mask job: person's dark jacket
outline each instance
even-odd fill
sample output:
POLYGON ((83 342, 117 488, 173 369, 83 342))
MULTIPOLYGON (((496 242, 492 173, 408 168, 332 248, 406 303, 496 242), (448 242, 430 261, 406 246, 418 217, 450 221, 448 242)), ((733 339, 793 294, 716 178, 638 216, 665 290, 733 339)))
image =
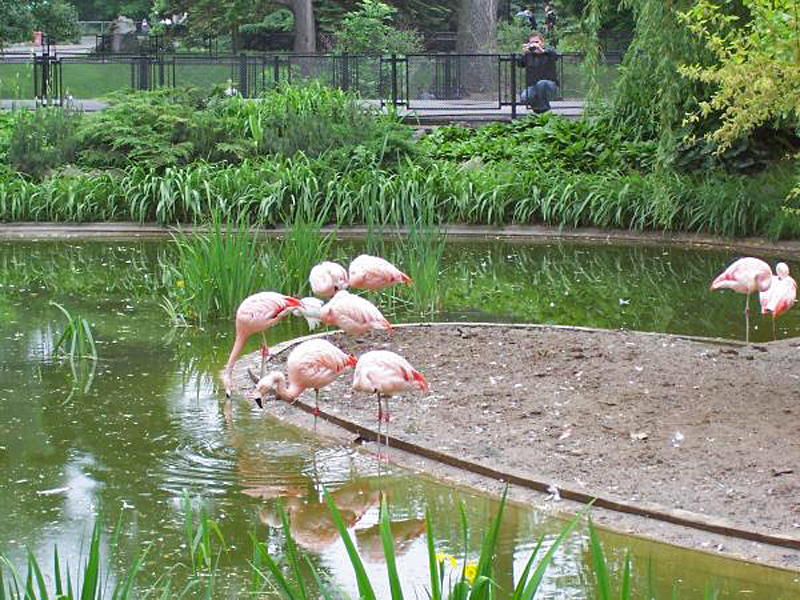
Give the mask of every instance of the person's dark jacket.
POLYGON ((560 86, 557 70, 557 62, 558 56, 556 52, 553 48, 548 48, 542 53, 537 53, 531 52, 523 54, 518 60, 518 65, 524 67, 526 71, 526 87, 534 86, 540 80, 550 80, 560 86))

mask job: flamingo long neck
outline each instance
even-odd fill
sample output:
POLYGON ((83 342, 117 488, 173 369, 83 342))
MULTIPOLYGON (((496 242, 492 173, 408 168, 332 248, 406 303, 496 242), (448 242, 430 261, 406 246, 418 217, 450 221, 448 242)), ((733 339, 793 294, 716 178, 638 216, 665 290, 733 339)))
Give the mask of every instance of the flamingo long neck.
POLYGON ((298 397, 304 388, 303 388, 295 383, 290 383, 287 388, 286 378, 281 374, 280 378, 277 378, 276 383, 276 395, 280 398, 286 401, 292 401, 298 397))

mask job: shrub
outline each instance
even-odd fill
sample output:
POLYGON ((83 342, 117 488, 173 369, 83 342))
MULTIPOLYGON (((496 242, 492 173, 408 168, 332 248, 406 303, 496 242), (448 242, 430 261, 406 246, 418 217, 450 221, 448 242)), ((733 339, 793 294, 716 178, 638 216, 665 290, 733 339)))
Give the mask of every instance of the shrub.
POLYGON ((18 171, 38 179, 44 176, 46 172, 72 162, 75 158, 78 144, 77 130, 82 120, 82 115, 68 108, 38 108, 32 111, 22 110, 16 112, 8 149, 8 162, 18 171))
POLYGON ((80 148, 80 164, 91 167, 112 167, 123 168, 130 165, 146 165, 157 169, 189 163, 199 159, 216 160, 230 156, 223 150, 218 151, 218 145, 228 140, 226 129, 214 113, 207 113, 208 97, 195 88, 177 88, 146 92, 117 93, 111 96, 111 104, 107 109, 86 119, 78 132, 80 148))
POLYGON ((339 52, 354 54, 385 54, 389 53, 408 54, 422 51, 424 45, 421 35, 414 29, 401 30, 396 28, 389 23, 397 9, 377 0, 362 0, 357 10, 347 13, 342 20, 340 28, 335 32, 336 38, 335 49, 339 52))

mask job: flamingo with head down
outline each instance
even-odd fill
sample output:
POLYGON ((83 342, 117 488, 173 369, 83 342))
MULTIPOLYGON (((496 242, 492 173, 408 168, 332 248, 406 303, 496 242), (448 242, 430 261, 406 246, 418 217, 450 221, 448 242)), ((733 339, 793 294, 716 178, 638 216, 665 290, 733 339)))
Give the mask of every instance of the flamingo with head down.
POLYGON ((321 298, 330 298, 335 295, 338 291, 347 289, 349 282, 349 278, 347 270, 337 263, 329 261, 325 261, 312 268, 309 277, 309 282, 314 295, 321 298))
POLYGON ((354 259, 350 264, 348 270, 350 287, 357 289, 362 289, 375 291, 392 285, 396 283, 410 283, 412 279, 388 261, 379 257, 363 254, 354 259))
POLYGON ((292 297, 273 292, 261 292, 245 298, 237 309, 235 323, 236 334, 234 344, 224 371, 223 379, 226 395, 230 397, 232 371, 235 363, 249 337, 261 331, 263 340, 261 351, 261 373, 263 374, 265 359, 270 354, 263 332, 288 314, 292 308, 300 305, 300 301, 292 297))
POLYGON ((256 403, 263 408, 262 400, 270 391, 274 391, 279 398, 291 402, 295 401, 305 389, 314 389, 316 394, 316 405, 315 416, 319 414, 319 390, 332 382, 347 368, 356 365, 356 358, 344 352, 328 341, 321 339, 313 339, 302 343, 292 350, 287 360, 288 384, 282 372, 274 371, 261 378, 256 385, 257 392, 256 403))
POLYGON ((749 303, 750 295, 755 292, 765 292, 769 289, 772 282, 772 272, 770 266, 762 260, 752 257, 745 257, 735 261, 722 273, 713 280, 710 287, 712 291, 720 289, 730 289, 737 292, 747 294, 745 309, 746 331, 746 341, 749 341, 749 303))
POLYGON ((371 330, 392 330, 391 325, 376 306, 366 299, 343 290, 337 293, 330 301, 321 308, 319 315, 320 321, 325 324, 340 327, 346 334, 355 336, 363 334, 371 330))

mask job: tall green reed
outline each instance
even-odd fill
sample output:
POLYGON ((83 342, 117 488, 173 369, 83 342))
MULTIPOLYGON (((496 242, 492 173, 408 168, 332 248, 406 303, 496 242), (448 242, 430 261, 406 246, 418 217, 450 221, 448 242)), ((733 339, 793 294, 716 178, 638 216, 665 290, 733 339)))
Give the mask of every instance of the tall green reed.
POLYGON ((52 350, 53 354, 66 359, 69 365, 72 379, 72 384, 70 392, 64 402, 68 402, 77 392, 88 393, 94 381, 98 357, 96 346, 90 324, 84 317, 74 316, 63 306, 51 300, 51 304, 62 313, 66 320, 66 324, 62 333, 55 342, 52 350))
POLYGON ((213 211, 208 232, 198 230, 187 233, 180 230, 172 233, 174 255, 164 255, 160 258, 162 283, 166 293, 163 305, 172 318, 201 324, 212 318, 223 317, 232 317, 242 300, 256 291, 279 288, 282 282, 276 272, 272 254, 259 242, 259 238, 242 213, 235 218, 229 215, 225 217, 218 211, 213 211))

